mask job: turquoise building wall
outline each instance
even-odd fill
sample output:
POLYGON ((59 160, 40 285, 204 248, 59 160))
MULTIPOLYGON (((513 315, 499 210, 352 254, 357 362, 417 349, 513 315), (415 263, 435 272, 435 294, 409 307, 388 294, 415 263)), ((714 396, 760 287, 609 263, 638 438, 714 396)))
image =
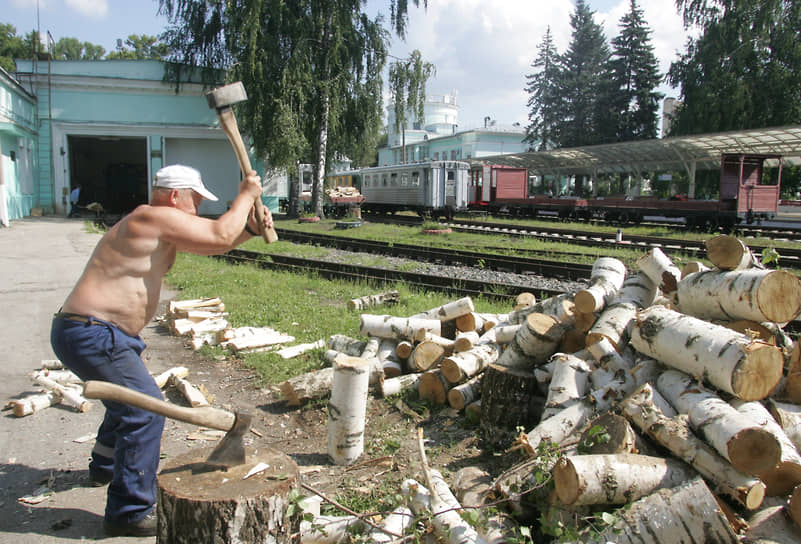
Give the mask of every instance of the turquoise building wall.
POLYGON ((37 198, 35 181, 37 177, 37 135, 35 118, 35 98, 22 87, 4 70, 0 69, 0 177, 2 201, 0 205, 0 220, 7 221, 28 216, 37 198))

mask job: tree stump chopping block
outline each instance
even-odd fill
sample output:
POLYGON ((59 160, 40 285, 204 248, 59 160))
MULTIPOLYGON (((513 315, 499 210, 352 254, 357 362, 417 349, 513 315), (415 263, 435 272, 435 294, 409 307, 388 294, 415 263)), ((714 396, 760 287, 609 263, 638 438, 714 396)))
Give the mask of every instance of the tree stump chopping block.
POLYGON ((290 491, 299 487, 299 470, 295 462, 284 453, 268 448, 246 448, 247 462, 226 470, 206 463, 212 447, 189 452, 170 461, 160 472, 158 478, 158 543, 171 544, 207 542, 224 543, 254 542, 290 543, 292 530, 287 514, 290 491), (247 473, 267 465, 264 469, 246 478, 247 473))
POLYGON ((525 370, 508 368, 491 363, 483 373, 481 399, 480 434, 484 442, 499 448, 505 448, 511 445, 519 432, 518 426, 530 430, 541 418, 545 403, 545 397, 539 393, 539 387, 533 373, 525 370))

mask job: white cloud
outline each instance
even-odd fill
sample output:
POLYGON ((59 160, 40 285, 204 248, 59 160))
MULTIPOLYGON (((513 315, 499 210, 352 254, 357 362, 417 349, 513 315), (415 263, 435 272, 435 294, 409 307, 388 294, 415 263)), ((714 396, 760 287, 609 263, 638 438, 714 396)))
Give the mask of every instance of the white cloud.
POLYGON ((94 19, 104 19, 108 13, 108 0, 64 0, 66 5, 70 8, 84 15, 94 19))
MULTIPOLYGON (((460 128, 466 129, 479 126, 487 114, 502 124, 520 123, 527 124, 527 93, 523 90, 526 84, 525 76, 532 71, 531 64, 536 58, 539 46, 549 25, 557 51, 564 52, 569 45, 571 34, 569 19, 575 7, 570 0, 554 0, 550 2, 535 2, 528 0, 438 0, 427 3, 429 8, 411 8, 406 42, 395 41, 392 50, 393 55, 401 57, 418 48, 424 59, 436 65, 437 75, 428 82, 429 94, 444 94, 454 89, 458 91, 460 128)), ((663 72, 668 68, 677 50, 682 50, 686 35, 673 3, 668 0, 640 0, 647 24, 652 30, 652 41, 663 72)), ((596 21, 604 26, 608 41, 617 34, 620 17, 629 10, 629 0, 620 0, 603 13, 597 10, 596 21)))

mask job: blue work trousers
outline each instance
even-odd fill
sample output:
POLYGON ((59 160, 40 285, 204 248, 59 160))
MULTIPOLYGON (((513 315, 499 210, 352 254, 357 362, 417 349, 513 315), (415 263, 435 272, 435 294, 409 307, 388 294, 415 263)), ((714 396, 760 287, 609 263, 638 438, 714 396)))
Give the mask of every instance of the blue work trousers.
MULTIPOLYGON (((126 524, 141 520, 154 508, 157 496, 156 479, 160 455, 160 443, 164 422, 163 417, 141 409, 111 401, 103 401, 106 412, 98 433, 89 468, 91 475, 112 475, 108 490, 105 517, 109 521, 126 524)), ((145 345, 142 338, 129 336, 111 323, 91 318, 84 322, 56 316, 53 321, 51 331, 51 346, 61 362, 83 380, 100 380, 120 385, 162 400, 161 392, 140 357, 145 345)))

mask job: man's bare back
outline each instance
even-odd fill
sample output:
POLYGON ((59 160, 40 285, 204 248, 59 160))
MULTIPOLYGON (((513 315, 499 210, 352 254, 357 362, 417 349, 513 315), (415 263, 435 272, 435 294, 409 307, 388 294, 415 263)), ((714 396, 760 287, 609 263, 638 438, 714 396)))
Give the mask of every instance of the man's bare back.
MULTIPOLYGON (((130 335, 137 336, 154 316, 158 302, 163 278, 173 265, 177 250, 206 255, 222 253, 240 244, 251 236, 243 230, 249 219, 253 200, 261 193, 261 183, 254 171, 240 185, 240 192, 228 211, 216 220, 197 217, 197 208, 204 197, 188 189, 153 189, 150 205, 141 205, 110 229, 98 243, 80 278, 62 307, 63 312, 85 315, 111 322, 130 335)), ((267 212, 264 223, 271 224, 271 217, 267 212)))

